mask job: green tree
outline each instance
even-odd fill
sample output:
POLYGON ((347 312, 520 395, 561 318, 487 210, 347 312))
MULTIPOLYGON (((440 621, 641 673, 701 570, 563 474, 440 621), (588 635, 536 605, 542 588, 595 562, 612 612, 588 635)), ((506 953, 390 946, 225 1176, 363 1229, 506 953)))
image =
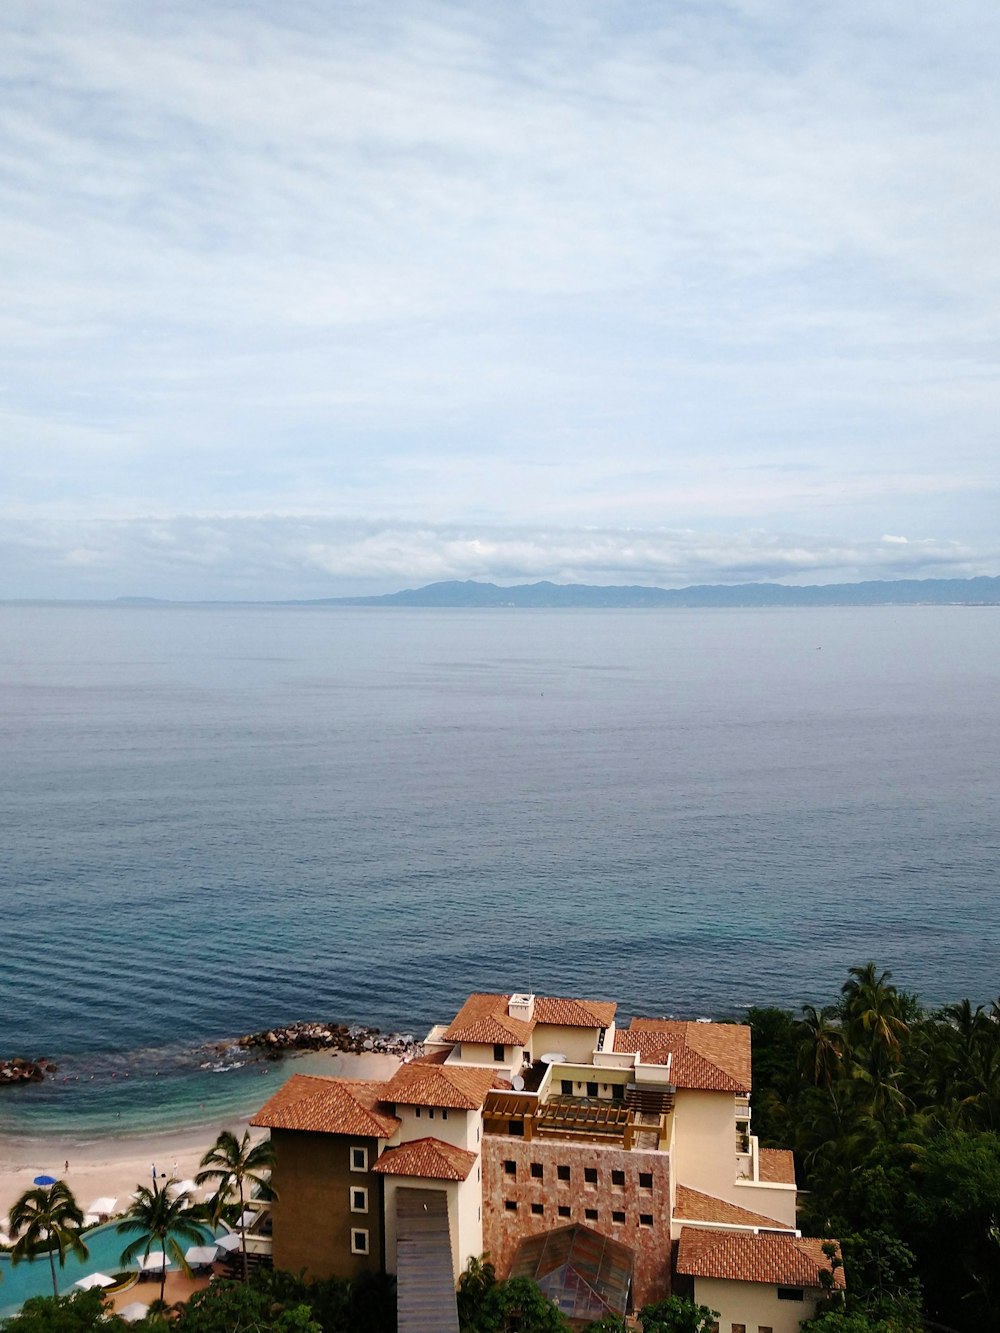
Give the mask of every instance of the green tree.
POLYGON ((59 1296, 55 1260, 57 1254, 60 1266, 64 1266, 67 1252, 85 1260, 89 1253, 80 1236, 83 1214, 68 1186, 62 1181, 57 1181, 50 1186, 36 1186, 24 1192, 11 1207, 9 1217, 11 1235, 17 1240, 11 1253, 14 1264, 33 1257, 41 1250, 48 1251, 54 1296, 59 1296))
MULTIPOLYGON (((173 1327, 180 1333, 305 1333, 327 1333, 325 1327, 315 1320, 308 1301, 292 1299, 285 1303, 275 1301, 268 1291, 243 1283, 220 1281, 191 1297, 173 1327)), ((339 1333, 339 1326, 330 1326, 329 1333, 339 1333)))
POLYGON ((201 1161, 201 1168, 195 1178, 198 1185, 212 1182, 216 1183, 216 1198, 221 1202, 229 1194, 235 1192, 238 1197, 240 1212, 239 1228, 244 1282, 248 1276, 248 1265, 244 1222, 246 1186, 256 1185, 263 1189, 270 1189, 269 1173, 275 1162, 274 1146, 268 1138, 252 1146, 249 1131, 245 1131, 241 1141, 230 1131, 223 1131, 201 1161))
POLYGON ((69 1296, 35 1297, 25 1302, 18 1313, 4 1321, 4 1333, 125 1333, 128 1325, 108 1309, 101 1291, 78 1291, 69 1296))
POLYGON ((171 1187, 178 1183, 173 1178, 160 1185, 155 1181, 152 1188, 139 1185, 129 1211, 117 1227, 119 1234, 138 1233, 137 1238, 122 1251, 121 1262, 128 1265, 141 1253, 145 1259, 157 1244, 163 1257, 161 1270, 160 1299, 163 1301, 168 1258, 175 1260, 185 1274, 190 1272, 179 1241, 184 1241, 188 1245, 202 1244, 204 1239, 201 1229, 188 1213, 189 1200, 183 1193, 171 1198, 171 1187))
POLYGON ((693 1300, 673 1294, 665 1300, 643 1306, 639 1312, 643 1333, 705 1333, 717 1325, 719 1314, 708 1307, 696 1304, 693 1300))

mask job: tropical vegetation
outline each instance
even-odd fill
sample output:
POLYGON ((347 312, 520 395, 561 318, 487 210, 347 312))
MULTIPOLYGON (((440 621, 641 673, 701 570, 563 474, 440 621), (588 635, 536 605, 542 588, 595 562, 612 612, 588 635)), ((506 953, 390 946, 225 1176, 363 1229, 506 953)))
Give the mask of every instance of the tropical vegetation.
POLYGON ((847 1282, 847 1297, 832 1296, 809 1327, 812 1333, 909 1333, 929 1323, 960 1333, 1000 1333, 1000 999, 987 1008, 966 1001, 927 1011, 916 996, 893 986, 891 974, 870 963, 851 969, 838 997, 826 1006, 805 1005, 798 1016, 779 1009, 751 1009, 754 1061, 753 1127, 764 1146, 794 1146, 800 1189, 800 1224, 807 1233, 841 1238, 847 1282))
POLYGON ((268 1138, 252 1145, 249 1131, 245 1131, 241 1141, 229 1130, 220 1133, 214 1145, 203 1157, 200 1170, 195 1178, 199 1185, 213 1183, 216 1187, 216 1210, 217 1216, 227 1198, 235 1193, 239 1203, 238 1225, 244 1282, 248 1277, 248 1262, 246 1249, 245 1218, 246 1189, 249 1185, 271 1194, 270 1171, 274 1164, 275 1156, 273 1145, 268 1138))
POLYGON ((58 1297, 58 1285, 55 1262, 57 1257, 62 1268, 69 1252, 85 1260, 89 1251, 80 1236, 84 1216, 68 1186, 61 1180, 47 1186, 38 1185, 25 1191, 13 1204, 9 1213, 10 1232, 15 1241, 12 1251, 12 1262, 16 1264, 47 1251, 51 1272, 53 1292, 58 1297))
POLYGON ((139 1185, 129 1209, 117 1226, 119 1234, 138 1233, 135 1239, 122 1250, 121 1263, 129 1266, 140 1254, 146 1260, 157 1247, 162 1255, 160 1270, 160 1299, 163 1300, 168 1262, 172 1260, 186 1273, 190 1272, 185 1256, 185 1248, 205 1242, 202 1229, 190 1214, 190 1197, 176 1189, 178 1182, 172 1178, 154 1182, 152 1188, 139 1185))

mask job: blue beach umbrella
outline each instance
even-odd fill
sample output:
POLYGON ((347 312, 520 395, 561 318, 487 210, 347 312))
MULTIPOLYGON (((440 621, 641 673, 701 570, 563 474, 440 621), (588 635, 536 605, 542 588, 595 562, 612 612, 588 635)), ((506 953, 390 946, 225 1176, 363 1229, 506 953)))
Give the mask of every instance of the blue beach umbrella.
POLYGON ((45 1174, 35 1177, 33 1183, 38 1186, 50 1186, 57 1183, 56 1178, 45 1174))

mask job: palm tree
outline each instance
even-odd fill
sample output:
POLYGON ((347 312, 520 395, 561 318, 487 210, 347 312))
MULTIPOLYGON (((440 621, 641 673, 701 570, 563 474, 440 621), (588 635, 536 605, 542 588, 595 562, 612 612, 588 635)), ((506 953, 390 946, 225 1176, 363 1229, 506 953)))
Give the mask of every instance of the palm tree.
POLYGON ((245 1183, 270 1190, 270 1178, 261 1173, 271 1169, 275 1163, 274 1146, 268 1138, 252 1146, 249 1131, 245 1131, 241 1141, 229 1130, 220 1132, 215 1144, 203 1158, 201 1164, 202 1170, 194 1177, 199 1185, 212 1181, 216 1183, 216 1197, 220 1202, 225 1195, 234 1191, 238 1194, 240 1209, 239 1227, 244 1281, 248 1279, 248 1263, 245 1241, 245 1183))
POLYGON ((12 1206, 9 1216, 11 1234, 18 1238, 12 1252, 12 1263, 32 1258, 43 1245, 48 1251, 54 1295, 58 1298, 58 1287, 54 1256, 58 1253, 60 1267, 64 1266, 67 1252, 85 1260, 89 1253, 79 1234, 83 1219, 83 1214, 68 1186, 62 1181, 56 1181, 51 1186, 31 1188, 22 1194, 12 1206))
POLYGON ((843 1059, 843 1035, 841 1029, 831 1021, 835 1016, 836 1010, 832 1008, 816 1009, 813 1005, 807 1004, 802 1007, 803 1018, 794 1025, 801 1038, 798 1054, 799 1069, 814 1086, 829 1089, 841 1072, 843 1059))
POLYGON ((121 1262, 128 1265, 141 1253, 146 1259, 157 1242, 162 1253, 160 1300, 164 1299, 165 1280, 168 1255, 176 1260, 186 1274, 191 1273, 177 1239, 196 1245, 203 1242, 202 1230, 188 1213, 189 1199, 183 1192, 171 1198, 170 1189, 178 1183, 172 1178, 159 1185, 155 1180, 152 1189, 139 1185, 130 1209, 117 1227, 119 1233, 139 1232, 139 1236, 122 1251, 121 1262))

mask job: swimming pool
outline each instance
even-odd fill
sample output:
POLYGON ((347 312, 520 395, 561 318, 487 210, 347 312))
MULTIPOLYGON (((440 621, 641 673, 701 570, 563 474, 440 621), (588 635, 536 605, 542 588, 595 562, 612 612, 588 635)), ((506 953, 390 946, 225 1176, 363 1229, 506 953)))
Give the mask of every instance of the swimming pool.
MULTIPOLYGON (((134 1239, 137 1233, 119 1234, 116 1223, 111 1222, 87 1231, 82 1238, 89 1251, 88 1259, 80 1260, 69 1253, 64 1267, 55 1266, 60 1295, 71 1293, 76 1281, 92 1272, 103 1272, 111 1276, 129 1266, 121 1264, 121 1251, 134 1239)), ((9 1253, 0 1256, 0 1320, 14 1314, 26 1300, 34 1296, 52 1294, 51 1271, 47 1254, 13 1266, 9 1253)), ((223 1228, 214 1234, 209 1227, 198 1224, 204 1242, 226 1233, 223 1228)), ((182 1248, 186 1249, 191 1242, 182 1242, 182 1248)), ((137 1269, 137 1261, 130 1266, 137 1269)))

